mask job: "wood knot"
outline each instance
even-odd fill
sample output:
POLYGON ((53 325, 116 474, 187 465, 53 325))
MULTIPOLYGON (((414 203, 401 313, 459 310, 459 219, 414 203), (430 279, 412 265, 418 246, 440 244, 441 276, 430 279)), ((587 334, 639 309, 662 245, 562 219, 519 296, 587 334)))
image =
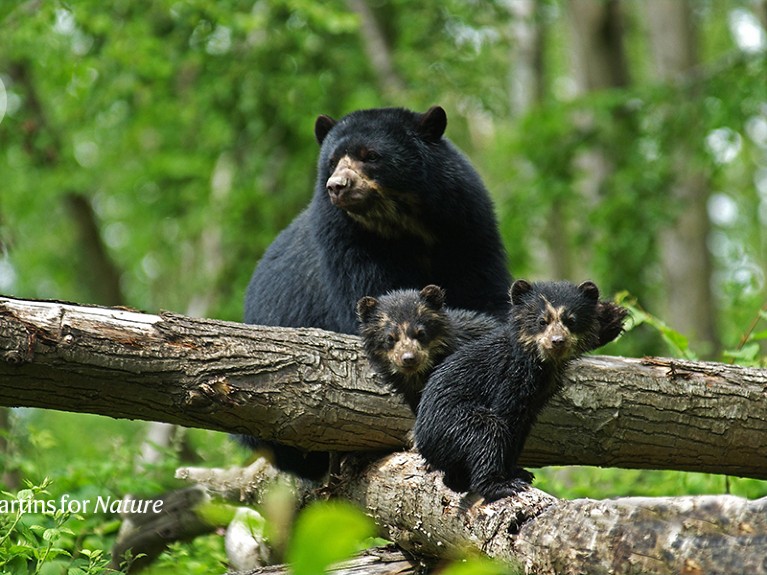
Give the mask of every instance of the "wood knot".
POLYGON ((10 350, 3 353, 0 356, 5 363, 12 365, 20 365, 27 362, 31 361, 31 357, 19 350, 10 350))
POLYGON ((233 390, 227 378, 223 376, 219 376, 208 381, 200 383, 196 388, 188 390, 184 401, 184 405, 189 408, 199 411, 205 411, 210 412, 218 405, 224 405, 231 406, 236 403, 231 396, 233 390))

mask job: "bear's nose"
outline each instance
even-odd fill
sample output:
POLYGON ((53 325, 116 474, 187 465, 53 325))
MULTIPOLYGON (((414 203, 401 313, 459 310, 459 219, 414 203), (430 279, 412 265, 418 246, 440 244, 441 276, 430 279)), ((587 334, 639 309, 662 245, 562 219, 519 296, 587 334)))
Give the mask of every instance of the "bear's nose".
POLYGON ((348 187, 349 183, 349 179, 343 175, 337 175, 330 177, 327 181, 326 186, 327 190, 331 195, 336 196, 343 190, 348 187))
POLYGON ((566 340, 566 338, 562 335, 553 335, 551 338, 551 342, 554 347, 561 347, 565 344, 566 340))
POLYGON ((416 362, 416 357, 413 352, 407 351, 409 352, 404 352, 401 356, 401 361, 403 365, 408 366, 413 366, 416 362))

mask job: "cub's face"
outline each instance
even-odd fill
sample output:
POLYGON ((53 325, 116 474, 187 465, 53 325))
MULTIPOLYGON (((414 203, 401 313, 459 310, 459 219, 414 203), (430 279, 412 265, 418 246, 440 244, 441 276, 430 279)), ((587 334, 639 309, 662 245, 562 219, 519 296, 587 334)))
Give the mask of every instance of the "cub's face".
POLYGON ((542 297, 534 310, 530 310, 531 316, 526 322, 521 341, 525 346, 535 351, 543 361, 558 362, 570 358, 579 348, 578 344, 579 336, 577 330, 576 317, 572 311, 563 306, 556 306, 542 297))
POLYGON ((368 357, 378 371, 409 376, 421 374, 428 371, 446 355, 449 346, 450 326, 446 314, 442 308, 444 301, 444 293, 438 286, 428 285, 419 292, 414 290, 399 290, 377 298, 365 296, 357 303, 357 311, 360 322, 360 332, 368 357))
POLYGON ((392 322, 387 323, 382 335, 384 339, 382 347, 391 370, 406 375, 414 375, 427 371, 432 368, 433 360, 432 345, 436 341, 427 331, 426 327, 417 322, 405 322, 400 324, 392 322))
POLYGON ((544 362, 561 362, 583 353, 593 348, 596 342, 598 328, 597 311, 599 291, 592 282, 585 282, 577 286, 564 282, 545 282, 531 285, 523 280, 518 280, 511 288, 512 304, 512 319, 517 323, 520 344, 530 352, 535 354, 544 362))

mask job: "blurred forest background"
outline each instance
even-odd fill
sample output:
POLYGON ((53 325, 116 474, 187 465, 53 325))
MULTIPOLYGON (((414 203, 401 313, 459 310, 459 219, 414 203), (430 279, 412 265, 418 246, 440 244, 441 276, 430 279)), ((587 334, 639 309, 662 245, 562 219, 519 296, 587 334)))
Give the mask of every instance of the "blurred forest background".
MULTIPOLYGON (((473 159, 495 199, 513 273, 516 277, 593 279, 609 293, 627 290, 639 303, 696 343, 704 357, 736 343, 765 300, 767 205, 767 2, 750 0, 546 1, 474 1, 412 2, 377 0, 216 2, 212 0, 135 2, 82 0, 77 2, 3 2, 0 14, 0 78, 4 86, 4 117, 0 126, 0 292, 30 298, 53 298, 239 320, 246 281, 267 245, 311 198, 317 151, 312 122, 320 112, 337 117, 358 108, 396 105, 421 110, 438 103, 449 111, 448 135, 473 159)), ((631 354, 664 352, 636 336, 631 354)))
MULTIPOLYGON (((361 107, 402 106, 422 111, 437 103, 448 111, 448 136, 472 159, 494 197, 514 277, 594 279, 606 294, 621 294, 654 316, 608 350, 626 355, 677 353, 760 364, 767 324, 767 0, 422 0, 270 0, 36 1, 4 0, 0 6, 0 293, 25 298, 50 298, 240 321, 245 287, 256 262, 274 237, 310 201, 318 148, 313 136, 313 120, 321 113, 337 117, 361 107)), ((136 478, 114 466, 80 465, 79 481, 62 471, 75 458, 114 452, 114 443, 83 445, 82 429, 101 430, 91 437, 138 437, 139 424, 24 410, 12 418, 4 470, 18 477, 60 475, 58 490, 88 485, 119 492, 140 487, 136 478)), ((653 485, 648 472, 621 472, 587 493, 596 497, 653 485)), ((214 464, 232 463, 234 450, 218 438, 206 447, 214 464)), ((540 485, 566 495, 583 495, 583 481, 547 482, 540 485)), ((696 491, 687 475, 680 490, 696 491)), ((761 483, 751 494, 767 492, 761 483)))

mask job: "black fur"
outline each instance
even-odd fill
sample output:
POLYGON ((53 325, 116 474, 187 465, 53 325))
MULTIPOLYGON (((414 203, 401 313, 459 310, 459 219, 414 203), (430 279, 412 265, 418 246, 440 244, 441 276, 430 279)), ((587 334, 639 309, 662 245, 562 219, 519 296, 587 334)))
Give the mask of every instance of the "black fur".
MULTIPOLYGON (((434 282, 447 290, 448 305, 504 316, 508 308, 506 293, 511 280, 490 197, 472 165, 443 135, 447 121, 443 108, 435 107, 423 114, 395 108, 356 111, 337 121, 321 115, 315 125, 315 136, 321 145, 316 186, 312 202, 272 243, 255 269, 245 297, 245 323, 292 327, 316 327, 343 333, 356 333, 355 303, 363 296, 403 288, 417 288, 434 282)), ((271 443, 277 466, 306 477, 320 477, 327 467, 323 461, 304 461, 302 451, 271 443)))
POLYGON ((405 399, 415 415, 422 391, 427 378, 437 365, 459 347, 488 333, 499 325, 499 320, 489 315, 474 311, 444 307, 445 293, 439 286, 429 285, 420 290, 396 290, 377 298, 367 296, 359 300, 357 310, 360 323, 360 333, 368 360, 381 379, 405 399))
POLYGON ((618 336, 626 310, 599 300, 598 288, 589 281, 578 286, 565 282, 545 282, 532 284, 519 280, 510 289, 512 305, 508 321, 486 336, 457 350, 432 373, 423 392, 415 428, 415 444, 431 467, 443 471, 445 485, 458 492, 474 491, 489 501, 512 494, 519 489, 514 478, 531 476, 516 466, 518 458, 537 415, 559 387, 564 369, 570 361, 599 346, 608 336, 606 329, 618 336))

